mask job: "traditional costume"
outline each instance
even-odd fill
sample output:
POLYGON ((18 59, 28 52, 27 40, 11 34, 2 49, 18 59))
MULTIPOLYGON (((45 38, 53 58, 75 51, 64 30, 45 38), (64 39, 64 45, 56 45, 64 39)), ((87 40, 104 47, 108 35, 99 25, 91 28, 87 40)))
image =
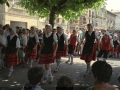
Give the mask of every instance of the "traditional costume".
MULTIPOLYGON (((27 48, 25 56, 28 60, 27 65, 29 62, 30 59, 30 67, 32 67, 32 64, 35 59, 36 59, 37 53, 37 46, 36 46, 39 41, 38 35, 34 32, 35 33, 30 33, 29 36, 27 46, 27 48)), ((35 30, 35 27, 32 27, 30 28, 35 30)))
POLYGON ((17 53, 18 55, 18 50, 16 50, 20 48, 20 41, 16 34, 16 31, 15 31, 11 29, 10 28, 10 32, 13 31, 14 33, 12 36, 11 34, 7 36, 7 44, 5 56, 4 60, 5 64, 8 64, 6 65, 10 66, 10 71, 8 75, 8 77, 10 77, 13 71, 13 67, 14 65, 18 65, 18 57, 17 53))
POLYGON ((53 45, 55 44, 56 45, 58 41, 57 38, 56 34, 53 34, 52 31, 52 25, 51 24, 47 24, 46 26, 47 28, 46 32, 48 30, 48 26, 50 30, 48 34, 46 33, 43 34, 43 39, 42 40, 43 48, 42 46, 40 57, 39 64, 45 64, 45 69, 46 67, 45 73, 43 79, 43 81, 41 82, 46 83, 48 79, 48 75, 50 78, 50 83, 52 83, 53 79, 53 77, 51 71, 50 65, 52 62, 53 64, 56 57, 53 55, 56 53, 53 53, 57 51, 54 51, 58 49, 53 45))
MULTIPOLYGON (((66 63, 70 62, 71 59, 71 63, 69 64, 73 64, 73 53, 75 49, 76 42, 80 43, 79 42, 79 39, 76 34, 71 34, 69 41, 68 50, 68 61, 66 63)), ((76 30, 73 30, 73 32, 76 32, 76 30)))
POLYGON ((56 54, 56 60, 57 66, 55 70, 53 71, 56 72, 58 71, 60 67, 61 57, 66 57, 66 50, 68 45, 68 41, 66 36, 63 32, 62 30, 62 26, 57 26, 58 31, 60 28, 61 33, 57 32, 56 36, 57 34, 58 44, 58 48, 56 54))
MULTIPOLYGON (((93 59, 94 61, 96 57, 96 46, 95 39, 98 39, 97 33, 94 32, 96 31, 91 30, 93 31, 86 31, 83 35, 82 41, 83 41, 85 37, 85 45, 84 43, 82 54, 80 58, 81 60, 85 60, 85 61, 87 65, 87 69, 85 75, 85 76, 89 74, 91 70, 90 69, 90 63, 93 59)), ((90 24, 87 25, 87 26, 92 28, 94 27, 90 24)), ((99 43, 99 42, 98 41, 98 43, 99 43)))
POLYGON ((112 40, 110 39, 109 32, 107 32, 104 34, 108 36, 106 39, 106 36, 103 37, 101 41, 101 49, 98 54, 97 56, 97 60, 99 60, 99 59, 103 54, 103 60, 106 61, 108 54, 111 49, 111 46, 113 49, 114 46, 112 40))

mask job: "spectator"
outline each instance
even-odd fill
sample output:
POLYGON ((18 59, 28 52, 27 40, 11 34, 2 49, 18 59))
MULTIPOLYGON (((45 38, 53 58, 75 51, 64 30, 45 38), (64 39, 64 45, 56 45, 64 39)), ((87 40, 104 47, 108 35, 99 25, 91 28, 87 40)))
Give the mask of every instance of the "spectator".
POLYGON ((3 68, 4 68, 4 63, 3 58, 4 60, 4 55, 6 44, 7 41, 5 36, 4 35, 3 30, 4 29, 0 28, 0 69, 3 68))
POLYGON ((19 31, 19 27, 17 25, 16 30, 17 35, 19 31))
POLYGON ((6 23, 4 33, 4 34, 6 38, 9 34, 10 36, 9 29, 10 27, 8 23, 7 25, 6 23))
POLYGON ((70 78, 66 76, 61 76, 59 80, 57 82, 56 90, 74 90, 74 84, 71 78, 70 78))
POLYGON ((3 28, 2 25, 3 24, 0 24, 0 28, 3 28))
POLYGON ((117 89, 108 83, 110 81, 112 74, 112 67, 107 63, 103 61, 99 61, 95 62, 92 66, 92 68, 93 78, 95 86, 89 88, 86 90, 119 90, 117 89))
POLYGON ((19 64, 23 64, 21 63, 25 64, 25 62, 23 58, 24 56, 24 49, 23 51, 24 45, 24 39, 22 38, 23 34, 20 30, 18 33, 18 34, 20 42, 20 47, 18 52, 19 64))
POLYGON ((23 87, 22 90, 42 90, 41 86, 38 84, 40 83, 43 76, 44 71, 43 68, 39 67, 35 67, 31 68, 28 72, 27 75, 29 82, 30 83, 26 83, 23 87))

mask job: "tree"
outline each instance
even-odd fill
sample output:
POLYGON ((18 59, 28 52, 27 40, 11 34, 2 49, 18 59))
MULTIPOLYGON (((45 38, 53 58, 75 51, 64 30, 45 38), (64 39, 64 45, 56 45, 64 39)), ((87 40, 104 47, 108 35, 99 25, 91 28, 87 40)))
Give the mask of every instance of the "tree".
POLYGON ((2 4, 6 3, 6 4, 9 8, 9 5, 8 0, 0 0, 0 4, 2 4))
POLYGON ((17 4, 19 5, 26 9, 27 11, 30 15, 34 15, 38 16, 42 18, 47 17, 49 17, 49 23, 53 25, 54 27, 54 22, 55 18, 59 16, 60 14, 64 19, 68 20, 75 19, 79 17, 81 13, 82 14, 84 11, 84 9, 92 8, 96 8, 100 6, 104 1, 105 0, 22 0, 17 4))

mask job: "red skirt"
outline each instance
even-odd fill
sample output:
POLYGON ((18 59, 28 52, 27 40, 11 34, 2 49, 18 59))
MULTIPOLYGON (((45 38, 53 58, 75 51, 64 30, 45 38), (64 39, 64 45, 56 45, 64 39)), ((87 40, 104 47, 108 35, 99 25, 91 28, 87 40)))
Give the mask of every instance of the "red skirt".
POLYGON ((114 47, 114 53, 118 53, 119 49, 117 45, 115 49, 114 47))
POLYGON ((47 64, 54 63, 54 61, 56 57, 53 56, 53 53, 49 54, 41 54, 40 57, 39 64, 47 64))
POLYGON ((18 57, 15 52, 15 54, 10 54, 6 53, 5 55, 4 62, 6 64, 9 66, 11 66, 18 65, 18 57))
POLYGON ((31 60, 35 60, 37 56, 37 54, 36 49, 34 49, 31 51, 26 50, 25 57, 26 58, 30 59, 31 60))
POLYGON ((96 59, 96 44, 93 44, 93 46, 92 53, 90 54, 82 54, 80 58, 81 60, 85 60, 87 62, 91 62, 91 61, 96 59))
POLYGON ((68 46, 64 45, 64 50, 58 51, 56 53, 56 57, 66 57, 66 51, 67 47, 68 46))

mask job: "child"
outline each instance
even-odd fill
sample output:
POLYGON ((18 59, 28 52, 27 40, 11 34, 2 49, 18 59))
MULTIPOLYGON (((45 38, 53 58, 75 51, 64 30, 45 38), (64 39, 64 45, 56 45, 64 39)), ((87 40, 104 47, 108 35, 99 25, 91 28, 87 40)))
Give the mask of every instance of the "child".
POLYGON ((66 35, 66 33, 65 35, 62 29, 62 26, 58 25, 60 26, 57 26, 57 35, 56 33, 58 40, 58 48, 56 54, 56 62, 57 66, 55 70, 54 71, 55 73, 59 71, 61 59, 61 57, 66 57, 66 52, 68 48, 68 41, 66 35))
POLYGON ((52 31, 52 25, 51 24, 47 24, 46 26, 45 24, 45 33, 43 35, 42 44, 43 48, 42 46, 39 62, 39 64, 45 64, 45 73, 43 79, 43 81, 41 82, 46 83, 48 81, 48 77, 50 77, 50 83, 49 81, 50 85, 53 81, 53 78, 50 65, 52 62, 53 64, 56 56, 56 53, 58 45, 58 42, 56 34, 53 34, 52 31))
POLYGON ((74 84, 71 78, 70 78, 66 76, 61 76, 59 80, 57 82, 56 90, 74 90, 74 84))
POLYGON ((41 79, 43 76, 44 71, 42 67, 35 67, 31 68, 28 72, 27 75, 29 82, 30 83, 26 83, 23 87, 22 90, 42 90, 42 89, 39 84, 41 81, 41 79))
POLYGON ((76 30, 73 30, 73 35, 72 33, 69 40, 68 51, 68 56, 69 58, 67 62, 66 63, 70 62, 70 57, 71 59, 71 63, 70 63, 72 66, 73 62, 73 54, 75 47, 77 41, 79 46, 79 39, 76 34, 76 30))
POLYGON ((23 60, 24 55, 23 57, 24 52, 23 48, 24 44, 24 41, 22 37, 22 32, 20 31, 19 30, 18 34, 20 41, 20 48, 18 52, 19 64, 25 63, 24 58, 23 60))
POLYGON ((95 39, 98 43, 98 52, 100 48, 99 45, 99 40, 97 34, 94 30, 94 28, 92 24, 87 24, 87 27, 88 31, 86 31, 83 35, 81 42, 82 44, 84 39, 85 39, 85 41, 83 49, 82 54, 80 58, 80 59, 85 61, 87 67, 86 71, 87 72, 83 75, 86 76, 91 73, 89 72, 91 71, 90 68, 90 64, 92 60, 95 60, 96 56, 96 48, 95 39))
POLYGON ((35 31, 36 29, 36 28, 32 26, 31 29, 28 40, 26 53, 25 56, 28 60, 27 63, 28 65, 30 59, 30 69, 32 66, 33 61, 36 59, 37 53, 36 55, 37 50, 37 46, 39 42, 39 40, 38 36, 35 31))
POLYGON ((7 36, 7 45, 5 55, 4 61, 6 65, 10 66, 9 75, 8 73, 8 78, 10 78, 14 70, 13 71, 13 66, 16 65, 18 65, 18 51, 20 47, 20 43, 19 39, 16 34, 16 31, 10 28, 9 27, 9 31, 10 35, 7 36))

